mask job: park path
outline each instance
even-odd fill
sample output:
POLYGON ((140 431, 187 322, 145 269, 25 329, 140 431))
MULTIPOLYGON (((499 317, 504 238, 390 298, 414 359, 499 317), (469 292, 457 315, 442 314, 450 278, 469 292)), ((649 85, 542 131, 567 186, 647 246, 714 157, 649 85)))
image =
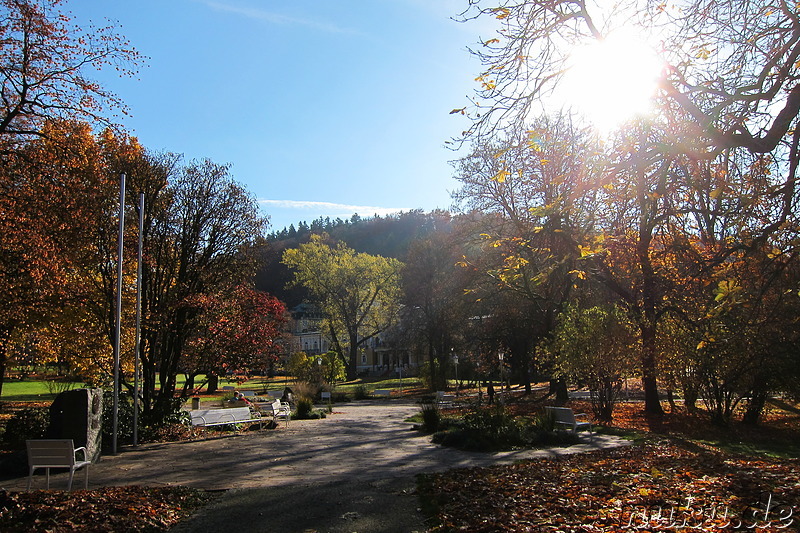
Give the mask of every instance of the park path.
MULTIPOLYGON (((151 444, 125 449, 116 456, 106 456, 90 469, 89 488, 120 485, 184 485, 207 490, 229 490, 197 517, 178 527, 176 531, 217 531, 234 525, 238 533, 249 532, 337 531, 386 532, 423 531, 415 493, 414 475, 457 468, 511 463, 526 458, 554 456, 626 445, 625 440, 603 434, 572 447, 492 453, 464 452, 432 444, 429 436, 413 431, 406 419, 420 410, 417 404, 400 400, 383 400, 337 404, 327 419, 292 421, 287 427, 190 442, 151 444)), ((3 481, 3 489, 24 490, 26 478, 3 481)), ((66 486, 66 478, 60 473, 51 478, 51 487, 66 486)), ((38 476, 34 486, 44 480, 38 476)))

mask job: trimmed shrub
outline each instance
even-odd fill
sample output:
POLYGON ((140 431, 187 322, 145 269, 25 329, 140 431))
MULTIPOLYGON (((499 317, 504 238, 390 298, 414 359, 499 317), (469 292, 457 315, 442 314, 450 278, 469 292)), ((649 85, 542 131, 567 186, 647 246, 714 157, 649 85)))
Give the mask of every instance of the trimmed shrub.
POLYGON ((313 410, 313 402, 310 398, 305 396, 302 396, 297 399, 296 404, 296 409, 294 418, 299 419, 307 419, 310 415, 313 410))
POLYGON ((24 449, 26 445, 25 441, 29 439, 39 439, 44 438, 49 424, 50 416, 48 407, 33 407, 20 410, 14 413, 7 423, 4 438, 5 443, 12 449, 24 449))
POLYGON ((460 420, 452 420, 440 421, 440 431, 434 433, 432 440, 435 443, 472 451, 495 451, 526 447, 537 447, 575 444, 581 439, 572 432, 553 430, 553 422, 545 415, 529 420, 512 416, 502 405, 478 409, 466 415, 460 420))
POLYGON ((297 400, 295 413, 292 415, 292 419, 315 419, 326 418, 326 414, 324 410, 314 410, 313 400, 307 397, 301 397, 297 400))

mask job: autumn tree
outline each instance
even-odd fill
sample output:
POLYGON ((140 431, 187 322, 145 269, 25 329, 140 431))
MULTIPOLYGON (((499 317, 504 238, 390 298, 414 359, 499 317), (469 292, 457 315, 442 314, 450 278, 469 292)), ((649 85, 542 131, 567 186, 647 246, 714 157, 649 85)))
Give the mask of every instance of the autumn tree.
MULTIPOLYGON (((32 140, 7 157, 0 170, 0 292, 4 301, 0 314, 0 389, 6 360, 6 351, 19 329, 53 331, 57 323, 64 324, 72 322, 69 317, 83 315, 82 301, 83 291, 79 282, 97 227, 99 213, 107 213, 109 187, 112 183, 104 165, 101 150, 88 124, 65 121, 49 121, 42 125, 43 136, 32 140)), ((76 332, 85 327, 93 331, 101 324, 78 320, 76 332)))
POLYGON ((484 250, 479 263, 487 278, 472 289, 484 302, 498 300, 498 322, 515 297, 514 312, 508 314, 509 322, 516 321, 517 327, 511 328, 505 342, 515 373, 529 386, 529 372, 533 347, 553 330, 559 310, 570 298, 576 281, 585 275, 581 270, 581 257, 590 253, 596 238, 596 218, 599 208, 594 192, 603 159, 598 156, 600 145, 587 128, 576 125, 569 115, 543 117, 503 138, 476 141, 470 154, 457 162, 456 177, 462 186, 454 195, 463 208, 486 214, 478 218, 474 233, 479 236, 484 250), (518 335, 520 327, 527 330, 526 335, 518 335), (499 295, 509 291, 512 295, 499 295))
POLYGON ((86 142, 89 134, 86 128, 78 135, 62 132, 56 121, 80 119, 108 125, 108 111, 123 108, 121 101, 88 76, 91 71, 108 67, 116 67, 121 75, 131 75, 140 57, 111 27, 80 29, 60 10, 61 0, 4 0, 0 5, 0 151, 3 161, 0 183, 0 249, 0 288, 4 301, 0 327, 0 392, 8 349, 15 331, 24 326, 34 327, 41 322, 45 309, 63 294, 71 262, 66 252, 77 247, 65 243, 86 228, 80 224, 86 220, 84 207, 94 205, 96 176, 91 176, 100 160, 96 151, 88 155, 86 146, 69 145, 81 136, 86 142), (59 169, 58 161, 67 158, 70 150, 90 156, 81 169, 76 168, 79 158, 72 158, 69 164, 59 169), (38 137, 50 138, 50 146, 27 144, 38 137), (55 154, 51 146, 60 139, 65 142, 61 154, 55 154), (44 161, 42 148, 49 151, 51 160, 44 161), (88 193, 81 202, 77 200, 82 192, 88 193), (82 177, 70 172, 83 171, 82 177))
MULTIPOLYGON (((252 250, 266 230, 266 221, 260 214, 254 198, 230 176, 228 167, 205 160, 177 166, 155 164, 152 174, 142 176, 132 183, 131 191, 141 188, 151 200, 146 202, 144 246, 142 313, 142 353, 143 395, 145 414, 151 422, 160 420, 173 409, 178 374, 190 352, 190 343, 197 337, 203 313, 194 300, 200 297, 215 297, 222 289, 247 283, 255 273, 256 264, 252 250)), ((252 301, 254 306, 261 306, 257 299, 252 301)))
POLYGON ((424 238, 417 239, 410 247, 406 264, 402 274, 403 302, 403 314, 404 342, 427 356, 432 385, 437 390, 445 390, 450 357, 455 351, 463 357, 467 348, 464 343, 464 333, 468 326, 468 319, 473 309, 469 297, 463 293, 471 284, 469 280, 475 275, 473 270, 456 266, 465 256, 465 240, 458 230, 458 221, 438 218, 436 229, 424 238))
POLYGON ((348 348, 347 372, 349 380, 356 378, 359 350, 367 341, 383 332, 395 320, 400 296, 400 274, 403 264, 398 260, 356 252, 342 243, 332 246, 325 243, 325 236, 312 235, 310 242, 284 252, 283 262, 294 271, 294 283, 306 287, 313 298, 327 316, 326 321, 334 346, 346 344, 348 348))
POLYGON ((63 0, 3 0, 0 4, 0 137, 5 151, 20 140, 45 134, 44 125, 48 119, 77 119, 95 124, 109 124, 107 113, 114 109, 124 109, 121 100, 91 78, 91 72, 108 67, 114 68, 123 76, 133 75, 141 56, 116 31, 114 26, 80 28, 62 8, 63 0))
POLYGON ((610 421, 613 415, 613 409, 621 391, 623 382, 631 373, 634 364, 629 354, 635 351, 638 335, 622 308, 614 305, 602 305, 583 308, 573 303, 559 317, 558 325, 549 342, 542 345, 542 349, 554 358, 557 371, 571 382, 587 386, 592 393, 591 399, 596 416, 601 420, 610 421))
POLYGON ((482 42, 475 52, 485 67, 478 79, 481 85, 475 105, 462 111, 475 119, 466 136, 493 137, 499 131, 518 127, 542 110, 551 92, 558 92, 573 62, 574 48, 599 42, 632 24, 644 35, 655 35, 661 44, 658 51, 664 66, 655 100, 657 112, 620 135, 611 137, 607 150, 608 162, 603 201, 609 202, 602 232, 609 237, 598 276, 636 315, 642 337, 641 354, 646 411, 660 413, 657 385, 658 321, 676 305, 670 299, 678 292, 667 286, 665 250, 699 236, 704 247, 714 250, 703 271, 711 271, 736 252, 755 253, 788 223, 792 223, 800 133, 796 125, 800 101, 800 88, 797 84, 798 22, 796 6, 766 1, 744 3, 692 1, 677 8, 658 2, 619 4, 613 10, 568 0, 507 2, 489 6, 475 0, 464 13, 464 18, 491 17, 501 25, 496 37, 482 42), (677 226, 683 230, 677 239, 669 230, 677 226), (735 214, 736 224, 718 224, 735 214))
POLYGON ((202 373, 209 377, 232 374, 244 375, 263 370, 276 361, 281 350, 282 328, 286 321, 286 310, 284 304, 274 297, 243 285, 223 289, 215 293, 196 294, 187 298, 187 303, 199 309, 197 321, 187 342, 185 361, 180 365, 187 377, 182 393, 191 393, 196 376, 202 373))

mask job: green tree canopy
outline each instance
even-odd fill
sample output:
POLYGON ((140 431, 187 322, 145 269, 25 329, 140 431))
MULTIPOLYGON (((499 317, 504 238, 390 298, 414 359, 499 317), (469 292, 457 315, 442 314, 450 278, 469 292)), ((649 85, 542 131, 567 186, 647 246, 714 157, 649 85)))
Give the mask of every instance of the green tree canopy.
POLYGON ((325 235, 313 235, 309 242, 283 252, 283 263, 295 270, 293 283, 307 288, 313 298, 327 316, 327 323, 334 346, 340 346, 345 338, 348 349, 348 379, 356 376, 358 350, 369 340, 387 329, 395 319, 400 298, 400 274, 403 264, 395 259, 358 253, 341 243, 333 247, 325 243, 325 235))

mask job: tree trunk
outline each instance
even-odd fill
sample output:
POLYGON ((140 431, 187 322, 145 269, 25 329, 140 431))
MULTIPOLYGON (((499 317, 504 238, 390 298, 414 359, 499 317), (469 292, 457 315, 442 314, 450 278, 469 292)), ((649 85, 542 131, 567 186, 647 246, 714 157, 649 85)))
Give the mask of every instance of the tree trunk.
POLYGON ((765 406, 768 395, 765 391, 753 391, 742 419, 743 423, 751 425, 758 425, 762 413, 765 406))
POLYGON ((357 367, 358 363, 357 359, 358 355, 357 334, 351 333, 349 337, 350 342, 349 349, 349 358, 347 374, 350 381, 355 380, 358 376, 358 371, 357 367))
POLYGON ((642 354, 642 383, 645 399, 645 413, 659 416, 664 414, 661 404, 658 391, 656 378, 657 372, 656 364, 655 327, 653 322, 649 319, 645 319, 648 324, 641 326, 642 354))
POLYGON ((196 374, 193 373, 185 375, 186 377, 184 385, 184 391, 188 391, 192 393, 193 393, 194 389, 194 385, 195 379, 196 374))

